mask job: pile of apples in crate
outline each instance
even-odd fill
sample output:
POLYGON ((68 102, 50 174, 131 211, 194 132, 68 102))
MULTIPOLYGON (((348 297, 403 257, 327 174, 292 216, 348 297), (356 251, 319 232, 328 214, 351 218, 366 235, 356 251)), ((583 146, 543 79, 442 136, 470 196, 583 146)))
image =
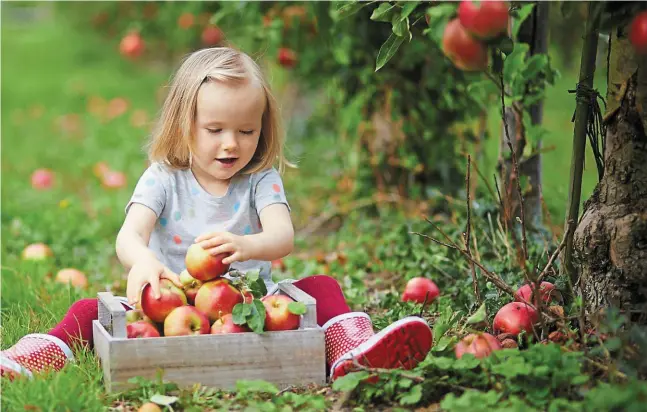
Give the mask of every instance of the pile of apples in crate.
MULTIPOLYGON (((463 337, 454 348, 455 356, 460 359, 464 354, 469 353, 478 358, 487 357, 494 351, 506 348, 518 348, 517 339, 521 334, 532 336, 540 317, 537 307, 541 304, 546 305, 558 303, 562 300, 561 294, 551 282, 542 281, 537 289, 534 283, 524 284, 514 294, 515 301, 503 305, 497 312, 493 320, 492 327, 493 334, 485 332, 473 332, 463 337)), ((426 278, 418 277, 410 280, 407 284, 401 298, 402 301, 413 301, 424 305, 432 302, 440 295, 440 291, 434 282, 426 278)), ((553 341, 561 337, 561 332, 556 331, 549 335, 549 340, 553 341)), ((482 314, 474 314, 474 318, 485 319, 485 307, 481 306, 482 314)), ((552 306, 548 308, 559 310, 561 306, 552 306)))
POLYGON ((229 270, 229 266, 222 263, 226 255, 213 256, 198 245, 192 245, 188 250, 185 260, 186 268, 179 276, 184 288, 180 288, 168 279, 160 279, 160 298, 155 299, 151 285, 147 284, 144 288, 136 308, 126 313, 128 338, 147 338, 151 337, 214 334, 293 330, 298 328, 301 314, 305 313, 305 306, 285 295, 266 295, 267 291, 263 280, 259 278, 257 270, 244 273, 229 270), (226 273, 230 278, 223 277, 226 273))

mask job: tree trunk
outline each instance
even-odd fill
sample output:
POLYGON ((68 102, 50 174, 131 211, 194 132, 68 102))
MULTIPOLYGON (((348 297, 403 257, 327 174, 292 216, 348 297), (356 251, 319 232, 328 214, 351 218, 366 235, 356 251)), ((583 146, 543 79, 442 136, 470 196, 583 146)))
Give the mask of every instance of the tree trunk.
POLYGON ((627 39, 626 28, 612 32, 609 68, 607 101, 608 105, 605 120, 607 125, 606 144, 604 155, 604 174, 591 197, 584 205, 584 212, 574 235, 573 258, 581 286, 586 310, 594 325, 601 310, 613 306, 630 315, 633 322, 647 323, 647 139, 645 132, 647 125, 647 56, 637 57, 627 39))
MULTIPOLYGON (((536 229, 540 227, 542 220, 542 212, 540 192, 541 184, 541 154, 537 153, 528 158, 523 158, 524 148, 528 144, 520 116, 516 114, 512 108, 506 108, 505 117, 512 144, 517 157, 520 175, 528 178, 528 189, 523 193, 524 199, 524 212, 527 228, 536 229)), ((548 40, 548 19, 550 2, 539 2, 533 11, 532 15, 523 23, 519 33, 519 40, 530 45, 529 55, 542 54, 547 52, 548 40)), ((506 189, 502 194, 505 208, 508 212, 508 225, 512 227, 516 217, 520 216, 519 210, 520 204, 516 187, 516 180, 506 136, 504 124, 499 149, 499 167, 502 181, 506 182, 506 189)), ((532 124, 537 125, 542 123, 543 111, 543 102, 540 101, 528 108, 532 124)), ((536 148, 537 152, 541 147, 541 142, 537 142, 536 148)))

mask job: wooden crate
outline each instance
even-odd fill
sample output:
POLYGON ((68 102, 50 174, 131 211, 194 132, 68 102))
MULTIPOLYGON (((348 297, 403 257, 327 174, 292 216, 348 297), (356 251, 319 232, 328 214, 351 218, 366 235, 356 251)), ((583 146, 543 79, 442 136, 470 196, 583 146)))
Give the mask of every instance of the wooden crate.
POLYGON ((290 283, 280 283, 276 293, 284 294, 306 305, 306 313, 302 315, 299 330, 266 332, 261 335, 252 332, 239 334, 183 336, 127 339, 125 310, 110 292, 99 292, 99 319, 93 322, 94 347, 102 366, 105 386, 108 392, 119 391, 132 386, 126 381, 135 376, 155 379, 159 369, 163 369, 163 380, 177 384, 181 387, 187 387, 197 383, 207 386, 229 389, 234 388, 237 380, 253 380, 262 379, 273 383, 280 388, 311 383, 324 384, 326 380, 325 371, 325 354, 324 331, 316 324, 316 300, 290 283))

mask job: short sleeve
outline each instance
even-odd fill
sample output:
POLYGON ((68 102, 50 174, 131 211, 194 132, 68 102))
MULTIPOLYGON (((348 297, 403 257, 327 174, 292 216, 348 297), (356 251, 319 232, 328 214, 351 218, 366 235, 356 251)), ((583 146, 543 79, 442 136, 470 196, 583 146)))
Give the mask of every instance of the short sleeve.
POLYGON ((135 188, 132 196, 125 209, 126 214, 133 203, 138 203, 148 207, 155 212, 156 216, 159 217, 165 207, 169 177, 169 174, 161 164, 154 163, 142 174, 135 188))
POLYGON ((273 168, 266 171, 259 173, 259 177, 255 185, 254 200, 254 205, 257 213, 260 217, 261 210, 272 204, 279 203, 285 204, 290 211, 290 209, 284 189, 282 180, 278 172, 275 168, 273 168))

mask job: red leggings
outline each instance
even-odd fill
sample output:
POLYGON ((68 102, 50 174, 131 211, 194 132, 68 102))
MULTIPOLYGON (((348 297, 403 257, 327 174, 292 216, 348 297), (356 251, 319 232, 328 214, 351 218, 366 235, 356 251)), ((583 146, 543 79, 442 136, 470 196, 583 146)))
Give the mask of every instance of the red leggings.
MULTIPOLYGON (((73 347, 73 343, 92 346, 92 321, 98 319, 98 303, 96 298, 86 298, 77 301, 72 305, 64 317, 49 333, 64 341, 68 346, 73 347)), ((321 326, 330 319, 341 314, 351 312, 338 283, 334 278, 324 275, 314 275, 294 282, 295 285, 315 299, 317 303, 317 323, 321 326)))

